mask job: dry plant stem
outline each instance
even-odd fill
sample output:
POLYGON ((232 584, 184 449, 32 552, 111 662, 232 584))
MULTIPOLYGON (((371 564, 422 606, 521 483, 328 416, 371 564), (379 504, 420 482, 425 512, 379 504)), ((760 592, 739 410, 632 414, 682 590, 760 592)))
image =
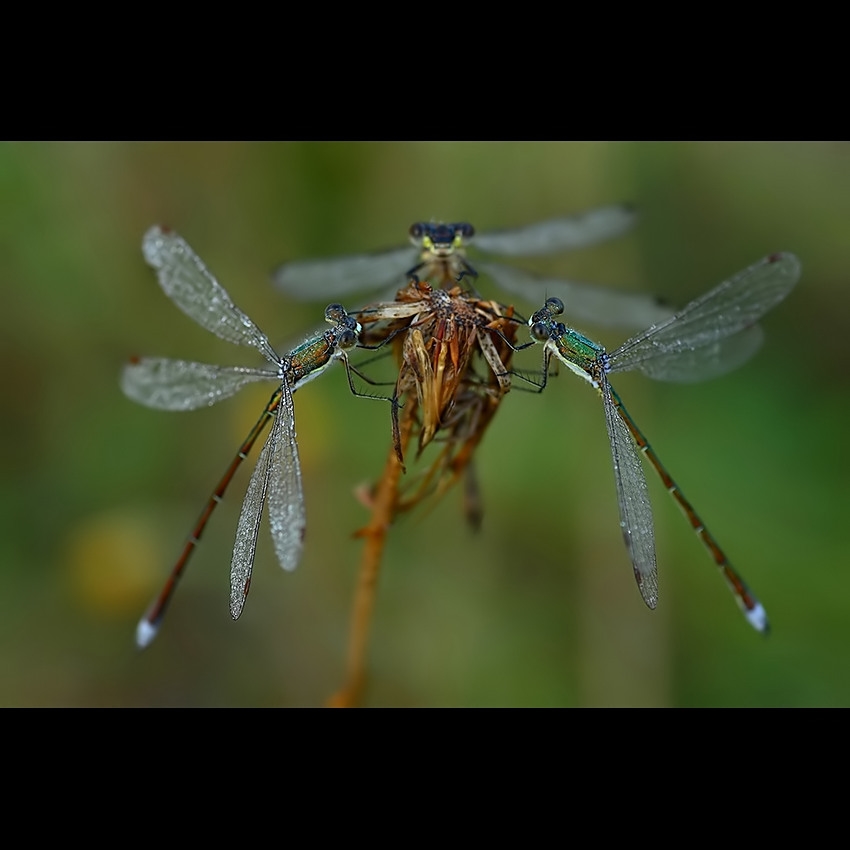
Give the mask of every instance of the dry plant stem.
MULTIPOLYGON (((366 659, 368 640, 382 556, 388 531, 395 518, 399 497, 398 484, 403 468, 394 446, 390 448, 382 476, 374 493, 371 517, 368 524, 357 533, 365 539, 352 614, 346 679, 342 687, 327 702, 327 707, 353 707, 358 705, 365 681, 366 659)), ((402 452, 406 452, 416 417, 417 406, 414 399, 409 399, 403 410, 400 425, 400 444, 402 452)))
POLYGON ((493 302, 483 302, 460 289, 437 290, 417 281, 400 290, 395 301, 375 304, 358 314, 365 324, 375 324, 367 338, 373 347, 393 339, 399 369, 393 399, 404 399, 401 418, 395 418, 399 407, 393 406, 393 446, 371 500, 371 519, 358 535, 365 539, 353 609, 346 679, 341 689, 327 703, 333 707, 355 706, 359 701, 365 684, 367 647, 381 561, 389 528, 400 512, 408 510, 432 494, 439 498, 469 466, 474 452, 510 384, 508 376, 513 348, 510 342, 516 329, 511 309, 493 302), (418 428, 417 455, 439 435, 443 445, 412 495, 402 498, 400 480, 414 431, 418 428), (486 380, 478 376, 472 361, 475 353, 486 366, 486 380))

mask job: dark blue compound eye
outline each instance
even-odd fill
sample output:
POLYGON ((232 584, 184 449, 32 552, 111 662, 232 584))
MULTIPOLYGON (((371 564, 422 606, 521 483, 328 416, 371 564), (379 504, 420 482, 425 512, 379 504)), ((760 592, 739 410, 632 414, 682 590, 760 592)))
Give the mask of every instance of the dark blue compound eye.
POLYGON ((543 322, 536 322, 531 324, 529 330, 531 336, 538 341, 545 341, 549 339, 549 333, 546 324, 543 322))
POLYGON ((554 297, 546 299, 545 305, 546 307, 552 315, 561 315, 564 311, 564 305, 560 298, 554 297))
POLYGON ((337 303, 332 303, 327 306, 325 312, 325 321, 332 323, 337 323, 342 320, 347 318, 347 314, 343 306, 337 303))
POLYGON ((425 232, 427 225, 420 222, 418 222, 411 225, 409 229, 409 233, 411 237, 417 239, 421 239, 425 232))
POLYGON ((473 237, 475 232, 474 228, 471 224, 464 222, 460 222, 452 225, 456 233, 466 240, 473 237))
POLYGON ((341 348, 346 349, 353 347, 357 341, 357 336, 353 330, 347 329, 340 333, 336 344, 341 348))

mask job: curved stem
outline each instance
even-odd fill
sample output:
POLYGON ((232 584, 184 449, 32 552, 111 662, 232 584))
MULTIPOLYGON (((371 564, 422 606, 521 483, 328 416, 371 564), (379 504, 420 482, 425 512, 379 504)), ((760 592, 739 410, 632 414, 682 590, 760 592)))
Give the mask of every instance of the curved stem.
MULTIPOLYGON (((396 516, 399 497, 399 480, 403 468, 395 447, 390 447, 383 473, 374 493, 371 516, 367 525, 356 534, 365 539, 353 607, 349 641, 349 650, 345 680, 342 686, 327 702, 327 707, 353 707, 358 704, 365 682, 366 659, 369 633, 383 552, 388 531, 396 516)), ((403 409, 399 433, 401 451, 406 453, 414 423, 417 405, 410 398, 403 409)))

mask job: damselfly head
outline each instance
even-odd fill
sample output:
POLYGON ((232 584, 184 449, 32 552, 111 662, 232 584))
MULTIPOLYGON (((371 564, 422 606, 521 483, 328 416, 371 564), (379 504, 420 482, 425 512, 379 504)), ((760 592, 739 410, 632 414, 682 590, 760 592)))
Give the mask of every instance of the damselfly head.
POLYGON ((464 241, 472 238, 475 232, 472 225, 464 222, 454 223, 433 223, 417 222, 410 226, 409 233, 412 243, 423 250, 428 251, 437 256, 448 256, 464 246, 464 241))
POLYGON ((529 328, 531 337, 539 342, 544 342, 553 335, 557 335, 565 331, 564 325, 554 321, 554 317, 560 315, 564 312, 563 302, 558 297, 550 297, 545 302, 544 306, 533 314, 528 321, 529 328))
POLYGON ((363 328, 355 317, 348 313, 340 303, 331 303, 325 309, 325 321, 342 328, 336 337, 336 345, 344 349, 352 348, 355 344, 363 328))

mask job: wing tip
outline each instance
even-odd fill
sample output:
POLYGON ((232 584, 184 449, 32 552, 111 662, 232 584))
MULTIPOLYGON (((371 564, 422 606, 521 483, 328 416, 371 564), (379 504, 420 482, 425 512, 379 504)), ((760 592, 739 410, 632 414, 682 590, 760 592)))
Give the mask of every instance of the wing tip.
POLYGON ((147 263, 154 268, 158 268, 162 264, 159 261, 159 253, 163 237, 169 230, 157 224, 152 226, 145 232, 142 243, 142 249, 144 257, 147 263))
POLYGON ((793 286, 800 277, 802 269, 802 265, 798 256, 792 252, 776 252, 767 256, 763 262, 769 265, 781 264, 785 275, 790 281, 789 289, 793 286))
POLYGON ((251 580, 249 576, 248 581, 231 583, 230 606, 230 613, 233 620, 237 620, 241 615, 244 608, 247 596, 250 588, 251 580))
POLYGON ((637 568, 633 566, 634 573, 639 590, 644 601, 648 608, 655 610, 658 603, 658 592, 657 573, 654 568, 651 572, 643 573, 637 568))

